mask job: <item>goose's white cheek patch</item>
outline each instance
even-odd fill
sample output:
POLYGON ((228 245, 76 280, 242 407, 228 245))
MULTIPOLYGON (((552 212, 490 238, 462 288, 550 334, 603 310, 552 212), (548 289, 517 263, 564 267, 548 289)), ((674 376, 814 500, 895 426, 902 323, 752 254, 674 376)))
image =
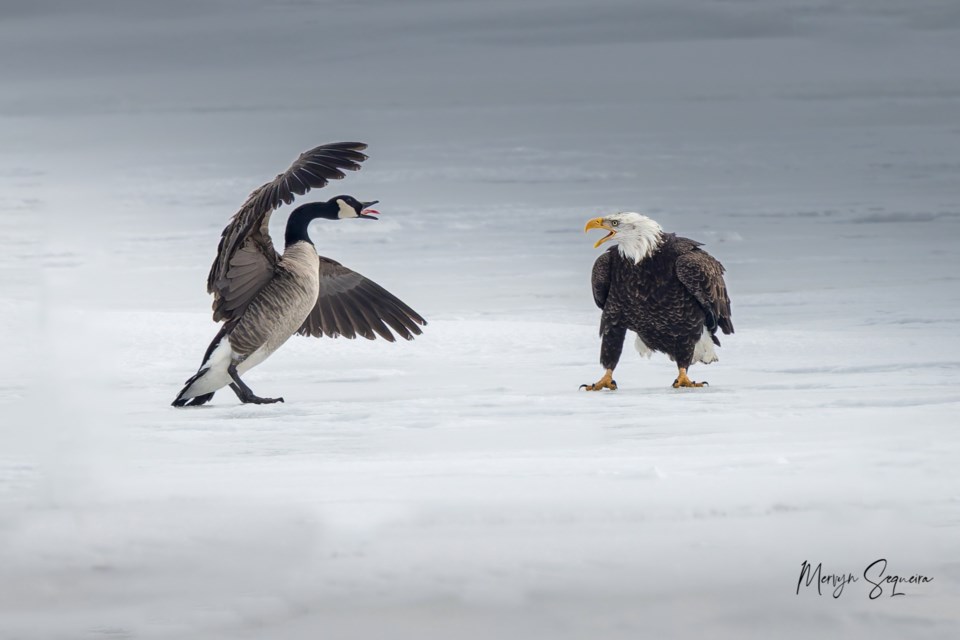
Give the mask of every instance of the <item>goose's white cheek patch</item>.
POLYGON ((356 212, 354 208, 350 206, 342 199, 338 199, 337 201, 339 208, 338 217, 341 219, 358 217, 356 212))

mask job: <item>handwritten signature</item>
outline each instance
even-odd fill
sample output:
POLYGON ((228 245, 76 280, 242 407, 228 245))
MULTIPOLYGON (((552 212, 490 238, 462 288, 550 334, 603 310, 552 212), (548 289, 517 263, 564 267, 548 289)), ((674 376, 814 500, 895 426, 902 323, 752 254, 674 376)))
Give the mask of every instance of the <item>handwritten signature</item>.
POLYGON ((868 593, 869 599, 874 600, 884 595, 886 589, 889 597, 908 595, 904 585, 918 585, 932 582, 934 578, 921 574, 905 575, 887 574, 888 561, 882 558, 869 564, 859 576, 852 573, 824 573, 821 562, 814 566, 806 560, 802 563, 800 575, 795 593, 799 595, 801 588, 809 588, 815 585, 818 595, 823 595, 823 588, 832 589, 832 597, 836 599, 842 595, 846 586, 863 580, 873 586, 868 593))

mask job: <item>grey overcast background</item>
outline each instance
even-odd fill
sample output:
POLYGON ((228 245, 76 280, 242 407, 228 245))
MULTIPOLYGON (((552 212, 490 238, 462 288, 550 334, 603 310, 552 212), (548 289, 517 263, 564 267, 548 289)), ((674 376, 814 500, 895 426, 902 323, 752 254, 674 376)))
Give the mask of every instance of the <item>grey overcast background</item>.
MULTIPOLYGON (((958 446, 960 278, 960 3, 943 0, 421 1, 0 1, 0 637, 6 639, 179 638, 797 638, 810 636, 956 638, 960 619, 960 479, 958 446), (313 224, 317 249, 380 282, 431 320, 423 336, 408 344, 295 339, 247 378, 258 394, 286 396, 283 406, 243 407, 227 392, 199 410, 176 411, 168 405, 214 333, 204 281, 221 229, 248 193, 317 143, 357 139, 371 144, 364 170, 306 200, 346 193, 381 201, 381 222, 313 224), (676 369, 663 355, 642 361, 627 345, 614 395, 576 392, 601 374, 588 271, 597 253, 582 229, 586 219, 619 210, 641 210, 671 230, 699 240, 727 266, 737 334, 724 338, 719 363, 691 372, 712 386, 686 394, 668 388, 676 369), (824 572, 859 575, 877 558, 889 559, 889 572, 935 579, 871 601, 863 578, 836 598, 797 586, 802 561, 823 562, 824 572)), ((273 233, 282 231, 286 208, 274 214, 273 233)))

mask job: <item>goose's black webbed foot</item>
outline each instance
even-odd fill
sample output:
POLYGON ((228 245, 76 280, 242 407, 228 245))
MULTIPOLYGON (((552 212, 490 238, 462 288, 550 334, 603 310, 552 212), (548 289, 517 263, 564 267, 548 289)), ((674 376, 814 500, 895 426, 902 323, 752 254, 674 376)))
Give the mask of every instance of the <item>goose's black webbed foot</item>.
POLYGON ((235 392, 239 400, 243 403, 261 404, 284 403, 283 397, 273 398, 263 398, 255 395, 250 388, 243 383, 235 373, 235 370, 232 366, 230 370, 234 378, 235 382, 230 384, 230 388, 235 392))

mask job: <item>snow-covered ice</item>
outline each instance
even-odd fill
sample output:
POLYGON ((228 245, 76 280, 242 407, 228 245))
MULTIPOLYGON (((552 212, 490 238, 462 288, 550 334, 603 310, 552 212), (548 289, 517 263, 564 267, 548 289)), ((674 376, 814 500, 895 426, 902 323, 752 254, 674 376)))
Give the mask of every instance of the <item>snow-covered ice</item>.
POLYGON ((51 1, 0 6, 0 75, 0 412, 0 638, 426 638, 865 637, 956 637, 960 616, 959 274, 960 176, 960 14, 951 4, 932 1, 622 2, 265 2, 73 3, 51 1), (286 397, 284 405, 244 406, 227 390, 198 410, 168 406, 215 332, 204 284, 220 230, 248 193, 309 146, 342 138, 367 141, 371 158, 362 171, 311 198, 346 193, 380 201, 381 222, 313 224, 317 249, 381 283, 429 319, 424 335, 409 344, 294 338, 246 378, 257 394, 286 397), (737 334, 723 338, 719 363, 691 369, 710 388, 673 391, 674 368, 664 355, 642 360, 628 343, 616 374, 618 393, 586 394, 576 387, 599 378, 597 320, 588 285, 596 238, 581 233, 586 219, 621 209, 640 210, 671 230, 699 240, 726 265, 737 334), (891 573, 931 575, 933 583, 901 587, 907 596, 870 600, 862 579, 837 599, 796 588, 803 561, 822 562, 826 572, 858 574, 877 558, 888 558, 891 573))

